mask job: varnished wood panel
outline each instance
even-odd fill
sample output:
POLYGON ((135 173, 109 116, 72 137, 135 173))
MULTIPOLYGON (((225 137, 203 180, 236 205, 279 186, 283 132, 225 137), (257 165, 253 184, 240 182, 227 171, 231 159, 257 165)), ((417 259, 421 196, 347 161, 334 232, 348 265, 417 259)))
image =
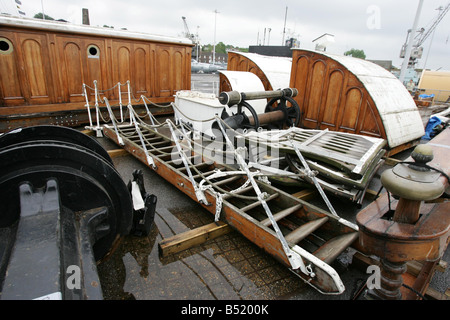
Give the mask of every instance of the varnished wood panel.
MULTIPOLYGON (((228 55, 228 61, 227 70, 236 71, 241 71, 255 73, 261 81, 266 91, 271 91, 275 89, 272 87, 263 70, 260 69, 258 65, 257 65, 252 61, 246 57, 237 53, 229 52, 228 55)), ((220 87, 219 90, 222 91, 227 91, 227 87, 220 87)))
POLYGON ((171 76, 170 71, 165 67, 170 64, 170 55, 169 48, 164 46, 159 46, 157 49, 157 54, 158 58, 157 65, 157 75, 158 79, 157 92, 161 96, 167 97, 171 95, 171 76))
POLYGON ((343 106, 340 118, 341 118, 340 123, 339 121, 338 127, 339 131, 354 132, 356 131, 356 124, 358 123, 359 115, 361 109, 362 103, 362 99, 363 95, 361 89, 356 87, 352 87, 354 88, 350 88, 344 93, 345 95, 343 106))
POLYGON ((311 129, 327 129, 386 138, 386 134, 376 107, 368 91, 356 76, 345 67, 336 61, 322 54, 316 52, 300 50, 293 50, 293 56, 290 86, 298 89, 299 93, 295 98, 303 114, 299 126, 311 129))
POLYGON ((66 42, 63 46, 63 51, 64 76, 64 82, 65 100, 71 102, 80 101, 82 93, 82 89, 79 84, 83 82, 84 74, 83 69, 84 71, 82 60, 82 49, 79 44, 72 42, 66 42), (73 72, 73 70, 78 70, 81 72, 73 72))
MULTIPOLYGON (((300 56, 297 60, 297 64, 292 68, 291 75, 291 83, 292 81, 292 77, 294 77, 297 88, 300 92, 306 92, 306 90, 308 83, 310 68, 309 69, 310 61, 309 57, 305 56, 300 56)), ((306 104, 306 95, 302 94, 297 97, 297 101, 301 107, 306 104)))
MULTIPOLYGON (((95 80, 97 83, 98 87, 102 89, 106 89, 110 87, 108 80, 108 74, 106 73, 107 67, 107 53, 105 41, 100 39, 83 39, 82 58, 84 69, 84 75, 85 75, 83 79, 85 83, 92 86, 95 80), (96 55, 89 54, 89 48, 94 45, 98 52, 96 55)), ((109 95, 106 97, 111 98, 109 95)))
POLYGON ((177 91, 181 90, 183 87, 183 82, 182 75, 184 71, 182 53, 179 51, 175 51, 173 54, 173 64, 174 66, 173 71, 174 73, 173 78, 173 82, 172 82, 174 86, 172 92, 174 93, 177 91))
POLYGON ((50 55, 47 37, 37 34, 30 38, 21 33, 17 33, 6 30, 2 30, 0 37, 7 39, 11 45, 11 49, 6 53, 2 52, 0 55, 0 66, 1 76, 0 107, 21 105, 26 104, 34 104, 49 103, 55 100, 52 93, 53 83, 51 76, 45 73, 45 71, 51 69, 50 62, 50 55))
MULTIPOLYGON (((106 77, 104 74, 106 69, 106 56, 105 41, 93 38, 94 39, 65 35, 57 35, 56 40, 57 54, 59 54, 59 63, 55 64, 61 67, 60 73, 54 75, 60 80, 63 100, 59 102, 80 103, 85 103, 85 98, 83 95, 83 82, 89 86, 92 87, 95 79, 99 88, 103 88, 108 85, 106 77), (95 46, 96 54, 90 54, 89 48, 95 46)), ((90 98, 94 98, 94 92, 88 91, 90 98)))
POLYGON ((219 77, 219 87, 220 92, 226 92, 231 91, 233 90, 232 86, 228 80, 228 78, 222 74, 220 74, 219 77))
POLYGON ((116 63, 113 64, 116 74, 117 81, 123 84, 127 82, 127 81, 131 79, 131 55, 130 48, 124 44, 120 43, 114 48, 113 46, 113 51, 116 52, 116 63))
MULTIPOLYGON (((0 54, 0 89, 1 95, 0 106, 11 105, 16 105, 25 103, 25 99, 24 97, 23 90, 20 85, 19 71, 18 65, 20 65, 19 56, 16 49, 15 51, 13 47, 11 53, 7 54, 0 54)), ((11 44, 15 42, 14 40, 15 34, 8 32, 2 32, 1 36, 10 42, 11 44)))
POLYGON ((41 43, 33 39, 25 39, 22 43, 25 70, 27 71, 27 75, 30 87, 30 99, 40 98, 44 98, 44 99, 49 97, 48 90, 48 85, 46 81, 44 70, 45 63, 44 62, 44 54, 47 54, 43 50, 41 43))
POLYGON ((321 123, 328 127, 335 128, 336 126, 337 117, 341 107, 341 100, 344 75, 341 70, 337 70, 332 72, 330 76, 329 81, 328 87, 326 95, 325 106, 322 114, 321 123))
POLYGON ((325 82, 324 82, 326 66, 323 60, 319 60, 314 62, 312 66, 310 75, 309 84, 307 88, 308 91, 304 92, 304 94, 307 98, 308 104, 308 108, 301 108, 301 110, 304 110, 304 125, 309 128, 319 128, 318 124, 319 114, 321 110, 323 91, 325 82))
POLYGON ((149 53, 150 55, 149 49, 144 46, 134 46, 134 58, 132 62, 133 64, 133 70, 135 82, 134 83, 134 90, 138 95, 142 95, 149 96, 150 88, 149 81, 150 74, 148 70, 149 53))

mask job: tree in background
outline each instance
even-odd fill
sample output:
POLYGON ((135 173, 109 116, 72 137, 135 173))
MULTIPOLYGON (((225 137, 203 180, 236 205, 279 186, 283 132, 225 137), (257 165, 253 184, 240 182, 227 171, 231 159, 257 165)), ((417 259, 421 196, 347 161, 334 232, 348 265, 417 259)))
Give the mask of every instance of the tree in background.
MULTIPOLYGON (((34 18, 39 19, 43 19, 43 15, 44 16, 42 12, 36 14, 35 13, 34 18)), ((45 14, 45 20, 55 20, 55 19, 45 14)))
POLYGON ((356 58, 365 59, 366 57, 364 50, 356 49, 352 48, 344 53, 345 56, 351 56, 356 58))
MULTIPOLYGON (((220 42, 216 44, 215 51, 217 53, 221 53, 225 54, 227 51, 232 50, 237 50, 243 52, 248 52, 248 48, 242 48, 236 47, 232 45, 226 45, 222 42, 220 42)), ((209 44, 202 46, 202 51, 205 52, 212 52, 213 50, 213 46, 212 44, 209 44)))

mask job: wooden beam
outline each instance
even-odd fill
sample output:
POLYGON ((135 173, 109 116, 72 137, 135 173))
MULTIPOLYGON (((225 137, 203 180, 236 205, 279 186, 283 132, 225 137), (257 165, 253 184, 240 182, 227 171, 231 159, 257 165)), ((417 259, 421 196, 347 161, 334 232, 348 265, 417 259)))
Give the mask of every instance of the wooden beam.
POLYGON ((161 256, 163 257, 188 249, 192 247, 203 243, 211 239, 213 239, 228 233, 232 230, 230 226, 223 222, 220 221, 216 223, 214 222, 210 224, 179 234, 175 235, 172 237, 164 239, 159 243, 159 251, 161 256))
POLYGON ((366 200, 373 201, 377 199, 378 191, 373 190, 369 189, 367 189, 365 193, 364 197, 366 200))
POLYGON ((317 191, 314 189, 306 189, 299 192, 292 194, 293 197, 306 201, 307 201, 317 196, 317 191))
MULTIPOLYGON (((116 149, 112 150, 107 150, 107 152, 112 158, 115 157, 127 155, 130 154, 124 149, 116 149)), ((89 136, 93 136, 95 135, 95 131, 93 130, 87 129, 81 131, 82 133, 89 136)))
POLYGON ((90 136, 94 136, 95 135, 95 131, 94 130, 86 129, 84 130, 81 131, 81 132, 86 135, 90 136))
MULTIPOLYGON (((423 266, 423 263, 419 261, 408 261, 407 266, 407 272, 416 276, 419 274, 423 266)), ((446 271, 447 266, 447 262, 443 260, 439 260, 434 269, 437 271, 442 272, 442 273, 446 271)))
POLYGON ((107 151, 110 156, 113 157, 128 155, 129 153, 124 149, 115 149, 113 150, 109 150, 107 151))
POLYGON ((425 295, 428 299, 441 300, 450 300, 450 298, 446 293, 442 293, 432 288, 428 287, 426 292, 425 295))
POLYGON ((392 167, 398 164, 399 163, 403 161, 401 160, 400 160, 393 158, 388 157, 388 158, 385 159, 385 164, 389 166, 393 166, 392 167))

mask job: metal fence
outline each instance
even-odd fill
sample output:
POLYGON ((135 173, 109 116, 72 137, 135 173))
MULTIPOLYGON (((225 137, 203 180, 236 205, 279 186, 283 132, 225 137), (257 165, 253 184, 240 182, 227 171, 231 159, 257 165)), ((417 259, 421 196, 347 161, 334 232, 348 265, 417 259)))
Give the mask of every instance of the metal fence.
POLYGON ((191 77, 191 90, 194 91, 199 91, 205 93, 214 93, 217 97, 219 94, 219 78, 220 78, 218 74, 192 74, 191 77))
POLYGON ((420 88, 419 91, 419 95, 423 94, 430 95, 434 94, 434 96, 432 99, 432 103, 434 104, 438 102, 442 103, 446 103, 450 102, 450 90, 444 90, 430 89, 420 88))

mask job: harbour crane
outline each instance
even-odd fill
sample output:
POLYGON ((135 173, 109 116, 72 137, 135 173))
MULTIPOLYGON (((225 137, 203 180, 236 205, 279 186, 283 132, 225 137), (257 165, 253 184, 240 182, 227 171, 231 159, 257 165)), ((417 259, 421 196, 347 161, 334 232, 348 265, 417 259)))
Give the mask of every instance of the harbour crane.
POLYGON ((444 7, 438 7, 439 12, 438 16, 427 30, 424 28, 419 29, 412 40, 411 29, 408 30, 406 40, 401 49, 400 58, 405 58, 406 51, 409 41, 414 41, 412 48, 408 66, 410 68, 414 68, 417 60, 422 58, 423 50, 422 45, 426 40, 433 32, 436 28, 438 24, 439 24, 450 9, 450 3, 444 7))
POLYGON ((185 37, 186 37, 194 42, 195 42, 195 38, 196 38, 194 34, 191 34, 188 26, 186 21, 186 17, 182 16, 182 18, 184 25, 185 33, 184 31, 185 37))
POLYGON ((192 56, 198 59, 200 42, 199 39, 198 33, 198 29, 199 27, 197 25, 197 33, 196 35, 191 33, 189 29, 188 25, 186 21, 186 17, 184 16, 182 16, 182 18, 184 26, 184 35, 189 39, 195 44, 195 46, 192 51, 192 56))

